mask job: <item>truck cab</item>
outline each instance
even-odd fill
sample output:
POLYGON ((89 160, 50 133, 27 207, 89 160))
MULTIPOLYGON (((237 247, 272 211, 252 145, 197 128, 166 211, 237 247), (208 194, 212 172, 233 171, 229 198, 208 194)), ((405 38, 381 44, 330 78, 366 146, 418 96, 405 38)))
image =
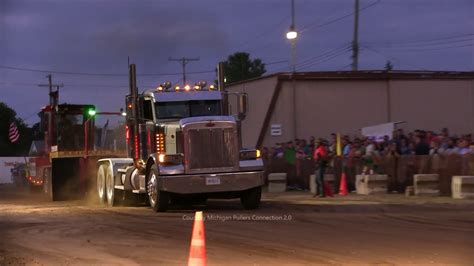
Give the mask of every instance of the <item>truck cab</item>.
MULTIPOLYGON (((240 198, 244 207, 250 209, 258 207, 261 195, 261 187, 264 183, 263 174, 263 164, 258 149, 241 149, 239 130, 240 122, 238 117, 226 115, 226 93, 215 89, 211 86, 207 88, 202 85, 180 87, 160 86, 156 89, 146 91, 138 96, 131 87, 131 93, 126 98, 127 117, 126 128, 126 138, 129 158, 100 160, 97 178, 100 201, 113 205, 117 194, 122 199, 125 191, 145 194, 154 211, 164 211, 177 199, 196 197, 203 199, 212 198, 240 198)), ((246 95, 240 96, 245 103, 246 95)))

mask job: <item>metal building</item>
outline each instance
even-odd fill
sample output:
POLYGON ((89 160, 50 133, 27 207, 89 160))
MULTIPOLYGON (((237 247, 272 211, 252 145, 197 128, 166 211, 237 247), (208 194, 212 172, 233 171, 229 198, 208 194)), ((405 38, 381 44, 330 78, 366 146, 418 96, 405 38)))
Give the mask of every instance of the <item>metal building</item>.
MULTIPOLYGON (((401 126, 407 130, 422 129, 438 131, 447 126, 453 134, 474 133, 474 72, 384 71, 345 71, 343 72, 316 72, 278 73, 238 83, 228 85, 226 89, 233 92, 246 92, 249 96, 249 113, 243 123, 243 147, 258 147, 271 146, 276 143, 301 138, 307 139, 311 136, 326 137, 335 132, 350 135, 359 135, 361 127, 396 121, 407 121, 401 126)), ((231 100, 232 106, 237 104, 231 100)))

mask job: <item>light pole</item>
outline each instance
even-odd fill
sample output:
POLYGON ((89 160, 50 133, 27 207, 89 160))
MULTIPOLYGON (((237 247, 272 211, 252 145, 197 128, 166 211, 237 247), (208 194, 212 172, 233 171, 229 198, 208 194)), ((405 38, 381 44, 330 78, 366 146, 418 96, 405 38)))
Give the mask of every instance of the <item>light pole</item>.
POLYGON ((287 33, 286 34, 286 38, 290 41, 291 47, 291 65, 292 71, 294 74, 295 70, 295 64, 296 56, 295 52, 296 48, 296 40, 298 36, 298 34, 295 28, 295 15, 294 0, 291 0, 291 24, 289 29, 287 33))
POLYGON ((292 82, 293 109, 293 139, 296 139, 297 135, 297 126, 296 103, 296 86, 295 82, 296 62, 296 40, 298 36, 295 26, 295 7, 294 0, 291 0, 291 24, 289 29, 286 34, 286 38, 290 41, 291 47, 291 66, 292 72, 291 76, 292 82))

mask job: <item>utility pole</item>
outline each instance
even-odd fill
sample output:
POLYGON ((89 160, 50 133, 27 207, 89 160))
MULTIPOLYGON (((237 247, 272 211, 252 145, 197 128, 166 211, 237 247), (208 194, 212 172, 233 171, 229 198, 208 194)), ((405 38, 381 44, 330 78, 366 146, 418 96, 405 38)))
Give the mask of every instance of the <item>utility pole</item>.
POLYGON ((52 81, 52 75, 50 74, 46 76, 48 79, 48 84, 40 84, 37 86, 42 87, 48 87, 49 89, 50 105, 54 106, 58 104, 59 90, 60 87, 64 87, 64 84, 53 84, 52 81), (53 87, 56 87, 56 91, 53 91, 53 87))
POLYGON ((191 61, 199 61, 200 59, 199 57, 195 58, 188 58, 184 57, 180 58, 171 58, 170 56, 169 61, 174 61, 181 62, 182 66, 183 78, 183 84, 186 85, 186 64, 190 62, 191 61))
POLYGON ((358 69, 359 48, 358 37, 358 30, 359 10, 359 0, 355 0, 355 5, 354 28, 352 46, 352 71, 357 71, 358 69))

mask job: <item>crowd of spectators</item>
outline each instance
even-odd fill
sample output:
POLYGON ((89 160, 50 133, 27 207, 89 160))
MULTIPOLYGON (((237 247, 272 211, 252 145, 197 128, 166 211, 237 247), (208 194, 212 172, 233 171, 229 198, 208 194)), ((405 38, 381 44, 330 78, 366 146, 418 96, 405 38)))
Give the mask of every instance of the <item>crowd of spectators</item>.
MULTIPOLYGON (((385 136, 381 139, 377 140, 365 137, 357 137, 341 136, 341 154, 344 161, 342 165, 346 172, 351 170, 354 159, 363 160, 364 166, 363 172, 371 172, 377 167, 374 161, 382 157, 398 157, 406 155, 451 155, 455 154, 459 155, 474 154, 474 144, 471 134, 467 134, 459 136, 452 135, 447 128, 443 128, 440 132, 417 130, 413 132, 405 133, 403 129, 399 129, 393 132, 392 136, 385 136)), ((327 149, 327 159, 331 168, 332 159, 335 158, 337 146, 337 135, 333 133, 329 139, 317 138, 311 136, 309 140, 299 139, 282 143, 278 143, 273 147, 269 148, 265 146, 262 150, 262 158, 267 162, 276 159, 284 160, 288 165, 293 165, 294 173, 296 177, 300 176, 302 161, 306 160, 318 163, 316 159, 316 149, 320 146, 325 146, 327 149)), ((307 189, 307 184, 303 185, 307 189)))
MULTIPOLYGON (((443 128, 440 133, 431 131, 417 130, 406 134, 403 129, 399 129, 393 132, 393 137, 385 136, 380 142, 366 137, 357 137, 341 136, 341 141, 342 155, 345 157, 369 157, 374 155, 383 156, 422 155, 430 155, 439 154, 446 155, 457 154, 462 155, 470 153, 474 153, 474 145, 471 133, 460 136, 450 135, 448 128, 443 128)), ((296 160, 305 158, 312 159, 315 149, 319 143, 327 145, 330 156, 336 154, 336 142, 337 138, 334 132, 329 139, 325 139, 321 138, 317 139, 313 136, 308 141, 304 139, 297 139, 282 143, 276 143, 275 147, 267 148, 263 147, 263 156, 268 159, 275 158, 283 158, 289 163, 294 164, 296 160)))

